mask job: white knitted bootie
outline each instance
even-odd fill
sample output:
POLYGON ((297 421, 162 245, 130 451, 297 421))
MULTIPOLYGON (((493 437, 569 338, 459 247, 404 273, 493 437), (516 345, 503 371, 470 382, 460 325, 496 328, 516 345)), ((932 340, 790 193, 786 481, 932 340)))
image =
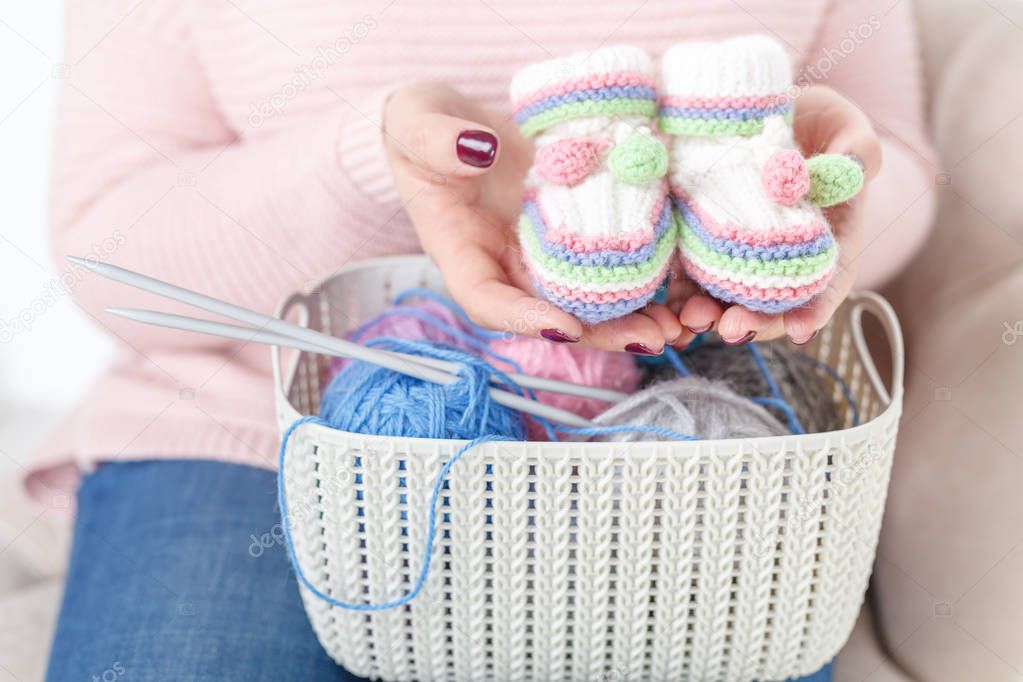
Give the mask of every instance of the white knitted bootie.
POLYGON ((671 191, 678 214, 680 255, 687 274, 717 299, 774 314, 805 304, 827 287, 837 260, 837 247, 820 206, 847 199, 862 187, 862 170, 855 161, 840 155, 822 155, 806 161, 796 147, 792 131, 793 84, 789 58, 780 44, 762 35, 730 39, 719 43, 693 42, 676 45, 663 56, 660 130, 674 136, 671 148, 671 191))
POLYGON ((516 73, 510 87, 515 119, 525 135, 535 138, 536 155, 526 181, 526 194, 519 224, 519 237, 526 264, 541 295, 584 322, 595 323, 625 315, 649 303, 664 278, 675 246, 674 225, 667 196, 667 150, 653 132, 656 101, 654 69, 649 57, 636 47, 617 46, 534 64, 516 73))

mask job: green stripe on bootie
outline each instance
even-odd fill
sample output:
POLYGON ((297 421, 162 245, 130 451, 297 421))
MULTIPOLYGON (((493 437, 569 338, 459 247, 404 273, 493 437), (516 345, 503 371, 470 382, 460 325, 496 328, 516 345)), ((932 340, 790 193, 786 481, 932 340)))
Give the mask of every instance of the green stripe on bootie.
POLYGON ((843 154, 822 154, 813 156, 805 161, 812 185, 807 198, 822 207, 828 207, 847 201, 853 197, 863 188, 864 182, 863 167, 855 160, 843 154))

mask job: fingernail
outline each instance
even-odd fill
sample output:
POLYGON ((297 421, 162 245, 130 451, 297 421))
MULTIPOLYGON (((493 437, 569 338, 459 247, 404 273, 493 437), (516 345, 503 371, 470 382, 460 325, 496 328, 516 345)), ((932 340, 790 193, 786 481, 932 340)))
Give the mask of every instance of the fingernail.
POLYGON ((861 170, 865 168, 862 160, 856 153, 850 153, 845 155, 855 162, 860 166, 861 170))
POLYGON ((458 158, 464 163, 473 167, 486 168, 492 165, 496 156, 498 141, 494 135, 486 131, 478 130, 467 130, 460 133, 457 139, 456 149, 458 158))
POLYGON ((698 329, 686 325, 686 328, 692 333, 697 335, 709 332, 714 326, 714 322, 712 321, 702 328, 698 329))
POLYGON ((624 350, 630 353, 638 355, 653 356, 659 355, 664 351, 654 351, 644 344, 636 342, 632 342, 625 346, 624 350))
POLYGON ((789 335, 789 339, 793 344, 801 346, 809 343, 816 338, 820 331, 819 329, 814 331, 808 336, 800 340, 789 335))
POLYGON ((737 346, 745 344, 753 340, 756 335, 756 331, 749 331, 741 337, 731 340, 722 338, 722 343, 729 346, 737 346))
POLYGON ((559 343, 575 343, 579 341, 579 337, 574 337, 561 330, 552 328, 548 328, 540 330, 540 335, 544 338, 552 342, 559 343))

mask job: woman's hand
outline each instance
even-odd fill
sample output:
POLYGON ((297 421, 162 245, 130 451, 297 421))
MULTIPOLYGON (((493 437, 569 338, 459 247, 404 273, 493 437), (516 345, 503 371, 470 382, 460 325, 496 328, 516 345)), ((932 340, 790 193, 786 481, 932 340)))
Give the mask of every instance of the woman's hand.
MULTIPOLYGON (((693 334, 715 327, 724 341, 736 343, 774 338, 786 333, 794 343, 808 343, 828 321, 849 292, 855 280, 862 230, 864 190, 848 202, 824 210, 839 246, 839 261, 828 288, 806 306, 777 315, 755 312, 736 305, 727 307, 698 290, 692 282, 680 278, 673 287, 673 299, 685 299, 679 315, 681 323, 693 334)), ((881 147, 870 120, 858 107, 830 88, 822 86, 812 86, 803 91, 796 101, 794 128, 796 138, 806 156, 824 152, 854 155, 862 163, 867 183, 876 175, 881 165, 881 147)), ((687 343, 693 336, 688 332, 678 343, 687 343)))
POLYGON ((493 330, 615 350, 627 350, 640 354, 659 353, 665 344, 678 341, 683 331, 678 318, 664 306, 652 305, 637 313, 598 325, 585 327, 579 320, 532 294, 530 279, 523 266, 514 227, 521 205, 523 180, 532 160, 532 147, 509 119, 481 108, 447 86, 422 84, 402 88, 389 98, 384 117, 385 143, 396 184, 424 250, 441 271, 449 292, 475 323, 493 330))

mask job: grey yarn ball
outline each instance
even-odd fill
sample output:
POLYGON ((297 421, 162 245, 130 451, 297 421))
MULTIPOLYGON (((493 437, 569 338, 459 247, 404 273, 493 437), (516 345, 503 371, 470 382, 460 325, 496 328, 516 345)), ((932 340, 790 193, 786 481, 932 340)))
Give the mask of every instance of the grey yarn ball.
MULTIPOLYGON (((833 381, 824 375, 804 353, 780 343, 758 343, 757 347, 784 399, 792 408, 806 433, 819 433, 844 428, 844 417, 840 405, 835 401, 833 381)), ((693 375, 723 382, 731 390, 743 397, 770 397, 770 389, 748 349, 744 347, 731 347, 716 343, 708 343, 684 352, 682 359, 693 375)), ((660 381, 679 375, 669 364, 654 371, 652 381, 660 381)), ((767 408, 770 413, 784 420, 783 414, 771 408, 767 408)))
MULTIPOLYGON (((614 406, 594 419, 595 423, 602 426, 621 425, 640 425, 660 427, 701 439, 729 439, 784 435, 788 433, 786 425, 760 406, 733 391, 723 382, 693 376, 672 379, 654 384, 614 406)), ((622 442, 675 439, 648 433, 627 432, 605 435, 600 440, 622 442)))

